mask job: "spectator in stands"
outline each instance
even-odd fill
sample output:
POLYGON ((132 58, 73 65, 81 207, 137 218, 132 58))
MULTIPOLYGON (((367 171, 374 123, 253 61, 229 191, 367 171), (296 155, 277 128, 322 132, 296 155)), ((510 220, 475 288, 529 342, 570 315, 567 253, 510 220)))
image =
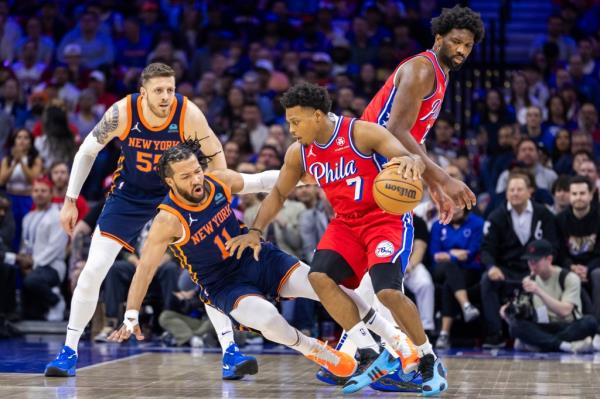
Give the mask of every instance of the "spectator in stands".
POLYGON ((521 285, 523 291, 532 295, 531 309, 536 315, 536 321, 526 319, 510 313, 508 304, 503 305, 500 311, 502 316, 508 323, 511 336, 517 339, 514 348, 547 352, 557 352, 584 353, 593 351, 592 338, 596 332, 598 324, 594 317, 589 315, 582 315, 581 288, 580 282, 576 275, 553 264, 553 244, 544 239, 531 242, 527 247, 522 256, 527 262, 531 275, 523 278, 521 285))
POLYGON ((31 191, 33 181, 41 175, 43 167, 43 162, 33 144, 33 138, 31 133, 25 129, 19 129, 12 134, 6 144, 7 154, 2 160, 0 164, 0 186, 5 186, 12 206, 12 214, 14 218, 16 227, 15 236, 12 246, 16 251, 21 238, 21 232, 22 220, 32 207, 31 191))
POLYGON ((139 21, 136 17, 129 17, 125 19, 123 36, 116 40, 115 44, 116 56, 116 63, 122 67, 143 69, 146 64, 146 58, 148 50, 151 46, 151 36, 147 34, 142 34, 139 21))
MULTIPOLYGON (((535 176, 535 183, 538 188, 550 191, 553 183, 557 179, 557 174, 551 169, 542 165, 539 161, 539 151, 535 141, 530 138, 525 138, 520 141, 516 149, 516 158, 518 162, 532 174, 535 176)), ((507 182, 509 175, 509 171, 507 170, 502 173, 499 177, 496 188, 496 193, 503 193, 507 188, 507 182)))
POLYGON ((504 345, 501 321, 498 313, 502 298, 511 292, 529 272, 526 263, 521 258, 527 244, 532 241, 544 238, 551 242, 556 248, 558 241, 554 216, 542 205, 530 201, 533 189, 533 184, 528 175, 515 173, 508 176, 506 196, 507 202, 496 209, 489 215, 484 227, 484 236, 481 248, 481 260, 486 270, 483 274, 481 282, 481 293, 483 308, 487 329, 487 336, 483 347, 499 347, 504 345))
POLYGON ((99 113, 93 108, 97 103, 97 97, 96 93, 93 89, 89 88, 82 91, 80 95, 78 104, 77 111, 72 114, 70 118, 71 123, 75 126, 79 134, 77 140, 78 142, 82 142, 85 138, 92 130, 100 120, 99 113))
POLYGON ((501 126, 498 132, 498 147, 496 151, 487 155, 482 162, 482 165, 480 169, 482 186, 487 192, 491 193, 495 192, 497 182, 500 175, 503 171, 507 170, 515 158, 515 145, 517 141, 515 134, 515 129, 513 124, 501 126))
POLYGON ((594 43, 590 37, 584 37, 578 40, 578 52, 582 59, 583 65, 583 73, 586 75, 597 77, 596 78, 600 76, 600 62, 594 58, 594 43))
POLYGON ((542 124, 542 130, 545 132, 549 132, 552 136, 556 136, 558 131, 561 129, 574 130, 576 126, 572 121, 568 120, 566 105, 562 97, 553 94, 549 99, 547 103, 548 115, 546 119, 542 124))
POLYGON ((497 150, 498 144, 498 132, 501 126, 514 123, 516 120, 514 114, 511 113, 506 106, 502 94, 496 89, 490 89, 486 94, 482 112, 475 115, 471 124, 479 128, 479 134, 483 135, 485 140, 487 154, 493 154, 497 150))
POLYGON ((269 144, 265 144, 261 149, 258 154, 256 164, 258 171, 271 170, 276 170, 281 168, 282 164, 282 157, 277 148, 269 144))
POLYGON ((267 137, 269 132, 267 126, 264 124, 259 106, 255 103, 247 103, 243 105, 242 115, 242 119, 248 130, 251 144, 254 152, 258 153, 267 137))
POLYGON ((236 170, 240 162, 240 149, 238 143, 234 141, 228 141, 223 145, 223 149, 227 165, 227 167, 231 169, 236 170))
POLYGON ((526 118, 525 113, 528 108, 533 105, 539 106, 539 104, 533 100, 530 95, 528 82, 524 73, 518 70, 511 75, 510 94, 506 100, 507 104, 512 108, 512 112, 516 117, 519 124, 524 125, 526 124, 526 118))
POLYGON ((58 161, 62 161, 71 164, 76 150, 75 138, 69 126, 66 112, 61 108, 57 106, 51 105, 44 112, 42 127, 42 136, 35 138, 35 146, 44 161, 44 166, 47 171, 52 164, 58 161))
MULTIPOLYGON (((63 161, 57 161, 49 167, 48 174, 52 183, 52 203, 57 205, 60 210, 65 200, 68 182, 70 175, 69 165, 63 161)), ((89 211, 89 207, 85 198, 81 195, 79 195, 76 201, 76 205, 78 212, 78 221, 84 218, 89 211)))
POLYGON ((3 82, 0 100, 0 112, 3 112, 11 118, 10 123, 11 126, 16 126, 21 119, 22 119, 25 112, 25 106, 22 100, 20 85, 17 79, 10 77, 3 82))
POLYGON ((467 323, 479 318, 480 311, 470 302, 469 292, 473 287, 477 287, 481 277, 481 265, 478 259, 483 233, 484 220, 473 213, 462 209, 457 209, 449 225, 444 225, 437 221, 433 225, 431 232, 430 252, 434 261, 433 272, 436 280, 442 284, 442 325, 440 335, 436 342, 436 349, 448 349, 450 345, 450 333, 454 317, 458 311, 462 311, 463 320, 467 323))
POLYGON ((596 107, 600 106, 600 84, 598 81, 598 77, 594 77, 584 74, 582 57, 578 54, 572 54, 569 58, 568 70, 573 84, 579 96, 594 104, 596 107))
POLYGON ((118 99, 115 95, 107 90, 107 81, 106 76, 103 72, 99 70, 95 70, 90 73, 89 78, 89 88, 93 90, 97 97, 97 104, 93 110, 99 114, 102 114, 112 106, 118 99))
POLYGON ((583 176, 575 176, 570 181, 570 207, 557 216, 557 221, 560 244, 560 255, 558 259, 561 265, 575 273, 585 285, 589 288, 593 298, 593 310, 597 320, 600 320, 600 216, 598 204, 593 201, 593 187, 589 179, 583 176))
POLYGON ((66 106, 68 110, 73 110, 77 102, 80 92, 73 82, 70 81, 69 70, 67 66, 68 65, 60 64, 54 68, 50 82, 42 82, 33 89, 34 92, 45 91, 50 101, 54 100, 56 98, 60 99, 66 106))
POLYGON ((94 12, 88 10, 81 15, 78 26, 77 26, 65 35, 61 41, 57 51, 57 57, 60 62, 65 62, 64 53, 65 47, 70 44, 78 44, 82 50, 82 55, 83 65, 90 69, 95 69, 101 66, 113 64, 114 58, 114 48, 112 38, 103 34, 99 29, 99 16, 94 12))
MULTIPOLYGON (((127 293, 140 258, 135 254, 126 253, 123 260, 117 260, 109 270, 103 285, 103 298, 106 308, 107 322, 104 329, 93 339, 98 342, 107 342, 107 337, 117 326, 118 320, 121 320, 124 309, 123 303, 127 301, 127 293)), ((165 254, 149 288, 149 295, 157 296, 162 300, 163 308, 172 310, 177 308, 177 299, 172 293, 177 291, 177 286, 181 269, 178 264, 174 262, 169 254, 165 254)), ((147 238, 151 223, 149 221, 141 232, 136 247, 139 254, 147 238)))
POLYGON ((14 46, 20 39, 22 34, 21 29, 17 21, 8 14, 7 7, 3 7, 0 11, 0 59, 9 63, 12 62, 15 56, 14 46))
POLYGON ((60 222, 59 208, 52 206, 52 184, 48 178, 37 178, 33 184, 32 194, 34 209, 27 214, 23 221, 22 247, 17 260, 24 276, 22 298, 24 318, 42 320, 62 321, 64 317, 65 302, 60 290, 60 285, 66 275, 66 248, 68 241, 68 237, 62 228, 60 222))
POLYGON ((0 321, 7 316, 13 316, 16 309, 17 267, 15 267, 16 259, 16 255, 12 248, 15 232, 15 224, 12 216, 10 200, 4 194, 0 193, 0 321))
POLYGON ((428 154, 433 154, 444 159, 439 159, 438 164, 443 167, 447 166, 449 162, 455 161, 458 157, 461 146, 459 141, 455 134, 454 119, 448 114, 441 114, 438 118, 434 127, 434 135, 427 140, 428 150, 428 154))
POLYGON ((560 61, 564 61, 568 60, 570 56, 576 52, 576 45, 574 39, 565 33, 563 27, 563 18, 559 15, 551 15, 548 19, 548 29, 547 34, 538 36, 532 43, 530 49, 530 58, 538 51, 543 51, 545 47, 546 49, 549 42, 557 46, 558 52, 558 58, 560 61))
POLYGON ((258 107, 263 121, 267 123, 270 123, 274 116, 273 104, 270 98, 262 93, 261 94, 260 78, 257 72, 253 71, 249 71, 243 75, 242 84, 242 88, 245 94, 245 101, 249 103, 255 102, 258 107))
POLYGON ((79 89, 85 88, 88 84, 90 70, 82 65, 82 54, 81 45, 74 43, 67 45, 64 49, 64 56, 66 65, 69 73, 70 81, 79 89))
POLYGON ((570 180, 571 178, 567 175, 560 175, 557 179, 553 184, 552 189, 552 193, 554 200, 554 204, 550 209, 553 214, 557 215, 569 208, 570 204, 570 180))
POLYGON ((593 139, 596 153, 600 147, 600 125, 599 121, 597 108, 591 103, 584 103, 581 107, 578 114, 578 122, 577 120, 578 127, 577 131, 581 134, 585 134, 593 139))
POLYGON ((571 135, 568 130, 561 128, 556 134, 554 140, 554 144, 552 148, 551 159, 554 171, 558 174, 570 174, 570 165, 572 164, 571 143, 571 135))
POLYGON ((413 219, 414 233, 414 237, 412 249, 409 260, 404 273, 404 283, 406 287, 415 297, 417 306, 424 330, 429 337, 433 337, 435 333, 434 311, 435 299, 435 287, 431 275, 423 262, 427 253, 427 248, 429 240, 429 234, 427 226, 424 220, 415 215, 413 219))
POLYGON ((19 56, 19 60, 13 64, 12 69, 20 83, 23 93, 29 94, 33 88, 40 80, 44 71, 48 65, 36 61, 36 54, 37 50, 35 41, 29 41, 24 44, 21 52, 19 56))
POLYGON ((55 44, 51 37, 42 34, 42 25, 40 19, 36 16, 32 16, 27 20, 26 27, 26 35, 16 43, 16 50, 19 57, 24 50, 25 43, 32 42, 35 44, 36 55, 35 53, 35 63, 39 63, 49 65, 52 60, 54 51, 55 44))
POLYGON ((591 182, 592 186, 592 193, 594 194, 600 187, 600 178, 598 174, 597 165, 591 160, 584 160, 579 163, 575 171, 578 176, 583 176, 587 178, 591 182))
POLYGON ((529 137, 536 143, 542 143, 547 149, 551 151, 553 143, 554 137, 548 132, 543 131, 542 126, 543 117, 541 107, 533 105, 525 108, 525 124, 521 126, 521 132, 522 136, 529 137))

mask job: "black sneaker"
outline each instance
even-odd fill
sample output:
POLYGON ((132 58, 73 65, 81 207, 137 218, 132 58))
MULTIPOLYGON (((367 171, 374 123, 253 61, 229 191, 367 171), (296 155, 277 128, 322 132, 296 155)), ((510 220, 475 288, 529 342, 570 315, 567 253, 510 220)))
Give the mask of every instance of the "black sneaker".
POLYGON ((435 396, 448 389, 448 385, 446 377, 447 373, 447 370, 439 358, 436 359, 433 354, 427 354, 420 359, 419 366, 419 371, 422 377, 422 396, 435 396))
POLYGON ((503 335, 497 334, 493 334, 495 335, 487 336, 482 346, 485 349, 493 349, 504 348, 506 345, 506 343, 502 336, 503 335))

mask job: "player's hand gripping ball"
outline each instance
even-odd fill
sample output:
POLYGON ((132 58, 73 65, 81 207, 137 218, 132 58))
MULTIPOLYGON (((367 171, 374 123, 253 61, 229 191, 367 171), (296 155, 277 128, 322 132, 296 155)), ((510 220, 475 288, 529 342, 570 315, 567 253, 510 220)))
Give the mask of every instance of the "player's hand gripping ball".
POLYGON ((389 213, 399 215, 412 211, 421 201, 423 194, 423 189, 421 179, 421 174, 424 170, 424 165, 420 157, 411 157, 408 161, 408 157, 393 158, 378 175, 375 180, 373 186, 373 192, 374 200, 381 209, 389 213))

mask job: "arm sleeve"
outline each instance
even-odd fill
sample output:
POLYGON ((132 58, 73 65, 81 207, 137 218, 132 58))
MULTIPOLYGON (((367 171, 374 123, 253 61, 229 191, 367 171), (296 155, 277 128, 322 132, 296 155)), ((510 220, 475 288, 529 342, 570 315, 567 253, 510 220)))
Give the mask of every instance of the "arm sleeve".
MULTIPOLYGON (((279 176, 280 170, 268 170, 263 172, 251 174, 240 173, 243 179, 244 183, 243 189, 237 194, 246 194, 268 192, 272 190, 279 176)), ((301 186, 305 184, 300 181, 296 186, 301 186)))
POLYGON ((100 144, 93 135, 89 134, 84 140, 74 158, 68 186, 66 193, 67 197, 77 199, 85 181, 88 176, 97 155, 104 147, 104 145, 100 144))

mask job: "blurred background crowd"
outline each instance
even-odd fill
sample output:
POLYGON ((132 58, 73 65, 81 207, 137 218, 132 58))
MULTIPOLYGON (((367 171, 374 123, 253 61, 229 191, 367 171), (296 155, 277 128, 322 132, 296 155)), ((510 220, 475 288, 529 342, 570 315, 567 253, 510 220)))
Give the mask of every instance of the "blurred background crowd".
MULTIPOLYGON (((61 231, 58 217, 75 151, 113 101, 138 90, 139 73, 149 62, 166 62, 176 70, 177 90, 198 105, 221 140, 229 168, 248 173, 281 168, 284 153, 291 142, 279 98, 290 85, 305 80, 328 87, 333 99, 333 112, 357 118, 401 60, 431 47, 430 19, 455 1, 433 0, 268 0, 246 1, 151 0, 123 2, 104 0, 82 2, 68 1, 0 0, 0 312, 5 336, 17 332, 7 323, 17 320, 64 320, 68 313, 68 302, 87 254, 87 247, 119 154, 119 142, 112 142, 98 157, 77 203, 80 219, 72 241, 61 231)), ((406 275, 406 291, 416 299, 427 332, 440 348, 459 345, 501 346, 514 332, 511 324, 502 322, 501 304, 532 270, 521 256, 530 242, 544 238, 554 247, 552 263, 577 274, 583 301, 579 315, 552 314, 551 321, 571 322, 587 315, 598 321, 600 310, 600 229, 598 203, 600 144, 600 4, 593 0, 526 1, 535 12, 528 14, 534 30, 514 39, 505 28, 527 12, 512 2, 461 2, 477 11, 485 6, 486 37, 460 72, 452 73, 443 112, 427 138, 427 151, 451 176, 464 180, 479 198, 476 210, 458 211, 449 225, 440 225, 435 208, 427 199, 415 211, 415 244, 406 275)), ((193 289, 172 260, 166 258, 147 301, 149 329, 168 331, 163 337, 171 345, 216 345, 193 289)), ((317 186, 297 189, 266 233, 267 239, 307 262, 333 213, 317 186)), ((138 257, 124 254, 108 274, 91 336, 100 341, 121 316, 122 308, 138 257)), ((338 330, 316 303, 300 300, 281 303, 283 314, 298 328, 331 341, 338 330)), ((233 200, 239 218, 250 225, 263 197, 251 194, 233 200)))

